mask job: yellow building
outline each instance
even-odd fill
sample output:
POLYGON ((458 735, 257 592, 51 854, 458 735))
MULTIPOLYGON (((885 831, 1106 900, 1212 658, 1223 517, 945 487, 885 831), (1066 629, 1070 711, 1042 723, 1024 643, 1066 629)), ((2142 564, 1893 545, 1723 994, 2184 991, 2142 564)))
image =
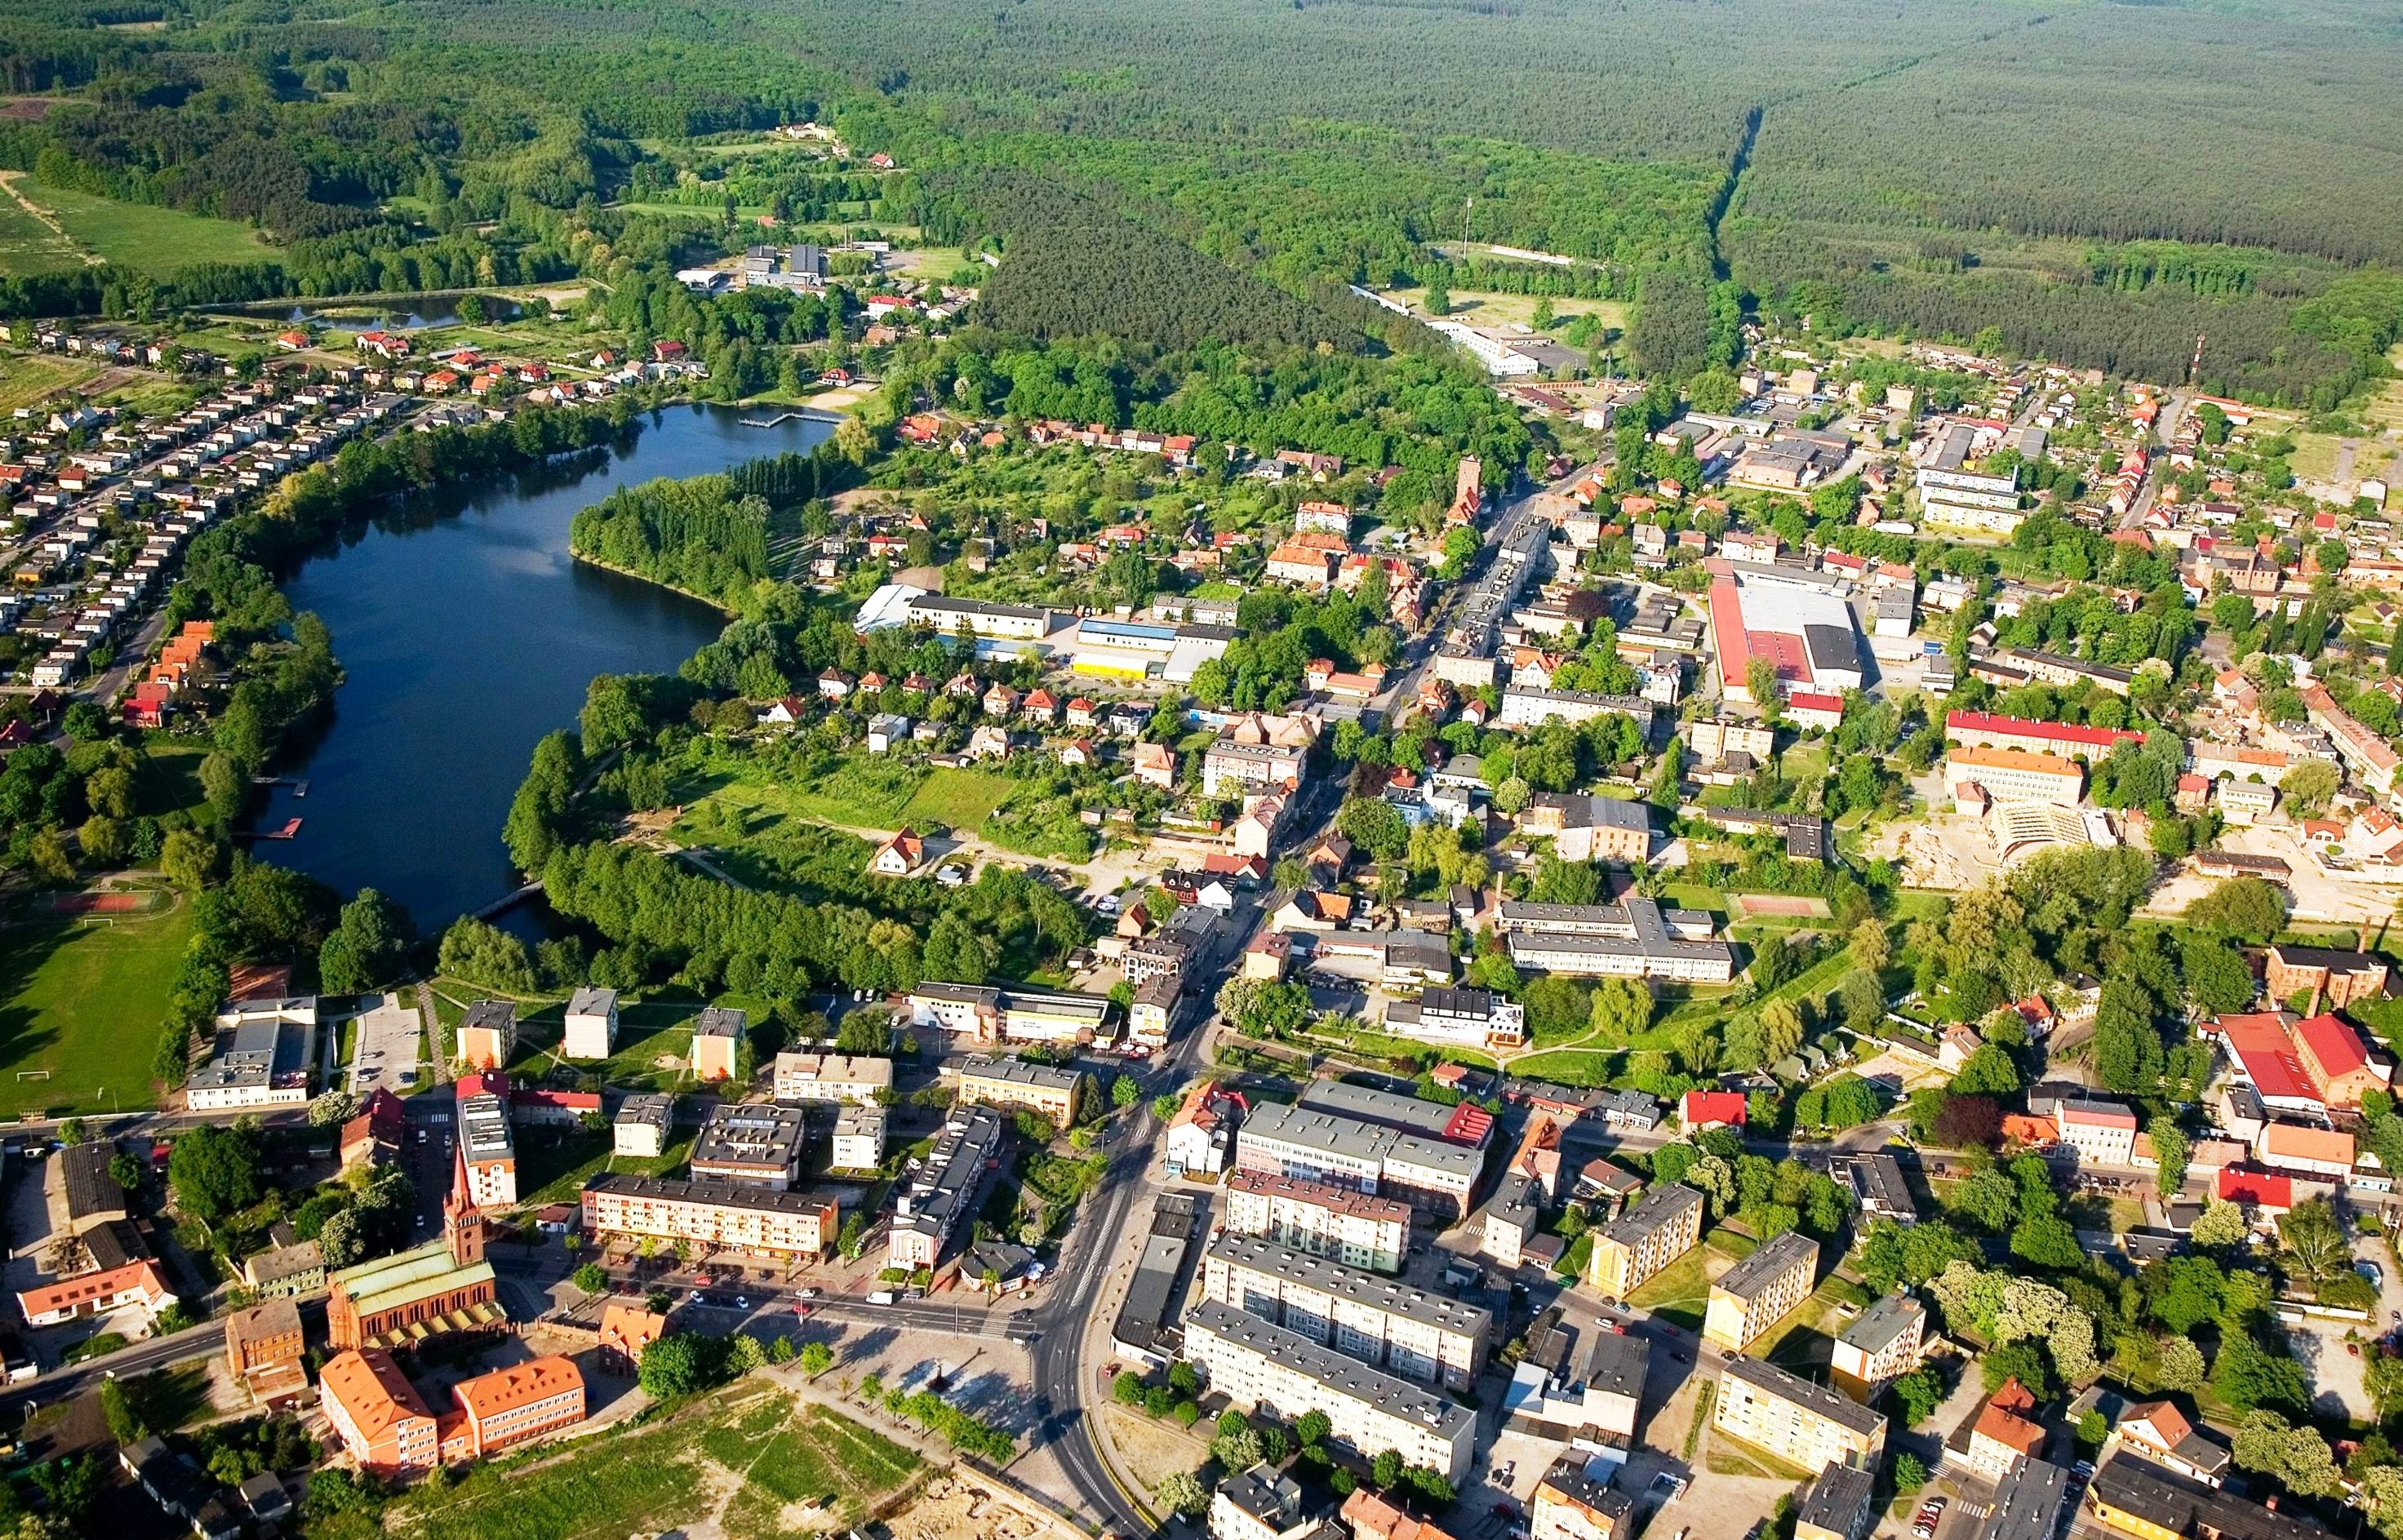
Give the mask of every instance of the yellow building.
POLYGON ((1713 1426, 1806 1469, 1822 1469, 1829 1464, 1874 1465, 1885 1443, 1885 1417, 1829 1388, 1812 1383, 1764 1361, 1739 1355, 1727 1361, 1713 1409, 1713 1426))
POLYGON ((1587 1279, 1606 1299, 1622 1300, 1699 1242, 1704 1205, 1701 1192, 1674 1182, 1656 1188, 1595 1234, 1587 1279))
POLYGON ((1731 1268, 1711 1287, 1703 1333, 1705 1340, 1738 1353, 1802 1302, 1814 1286, 1818 1244, 1798 1231, 1787 1231, 1773 1238, 1731 1268))

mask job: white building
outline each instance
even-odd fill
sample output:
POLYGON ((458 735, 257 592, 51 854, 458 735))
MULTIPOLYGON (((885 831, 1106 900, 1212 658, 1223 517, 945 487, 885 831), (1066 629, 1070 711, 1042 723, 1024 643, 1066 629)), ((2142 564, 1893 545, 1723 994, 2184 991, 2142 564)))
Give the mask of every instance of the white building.
POLYGON ((618 1023, 618 1002, 617 991, 586 985, 576 990, 567 1005, 561 1052, 563 1058, 582 1060, 604 1060, 612 1054, 618 1023))
POLYGON ((1471 1385, 1484 1364, 1493 1323, 1486 1311, 1319 1256, 1294 1251, 1264 1239, 1227 1235, 1213 1244, 1202 1261, 1202 1297, 1271 1320, 1351 1357, 1413 1380, 1438 1381, 1457 1390, 1471 1385))

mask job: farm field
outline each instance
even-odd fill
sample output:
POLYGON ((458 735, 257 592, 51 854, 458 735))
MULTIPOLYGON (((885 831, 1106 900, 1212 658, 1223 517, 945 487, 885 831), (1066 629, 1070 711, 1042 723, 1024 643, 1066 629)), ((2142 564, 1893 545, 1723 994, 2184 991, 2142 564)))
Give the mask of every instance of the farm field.
MULTIPOLYGON (((102 376, 105 367, 77 358, 48 354, 0 354, 0 412, 41 403, 62 393, 75 390, 102 376)), ((6 217, 0 218, 0 274, 19 271, 12 267, 6 217)), ((0 216, 14 206, 0 202, 0 216)))
POLYGON ((149 1067, 168 992, 191 931, 191 910, 180 901, 162 912, 80 921, 53 915, 46 895, 20 904, 0 934, 0 1117, 44 1111, 130 1110, 151 1105, 149 1067), (21 1078, 29 1072, 46 1070, 48 1079, 21 1078))
POLYGON ((843 1526, 839 1514, 854 1513, 899 1487, 919 1466, 913 1453, 840 1414, 820 1407, 798 1408, 789 1397, 750 1381, 659 1426, 627 1436, 597 1438, 565 1457, 532 1469, 480 1467, 447 1491, 423 1488, 410 1501, 419 1540, 556 1540, 683 1528, 762 1537, 843 1526))
MULTIPOLYGON (((118 201, 63 187, 47 187, 32 178, 16 178, 13 189, 56 218, 76 247, 76 260, 83 252, 160 279, 190 262, 266 262, 277 253, 257 231, 233 221, 118 201)), ((54 271, 63 264, 19 269, 17 251, 11 243, 0 246, 0 274, 54 271)), ((35 229, 42 229, 10 200, 7 206, 35 229)), ((7 229, 0 225, 0 242, 7 238, 7 229)))

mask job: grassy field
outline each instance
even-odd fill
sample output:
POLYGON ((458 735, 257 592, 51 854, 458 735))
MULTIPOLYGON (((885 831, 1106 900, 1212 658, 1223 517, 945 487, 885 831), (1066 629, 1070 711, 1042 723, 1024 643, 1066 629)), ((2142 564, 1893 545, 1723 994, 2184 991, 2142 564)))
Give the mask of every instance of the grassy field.
POLYGON ((924 832, 939 825, 974 832, 1020 788, 1020 783, 986 771, 948 768, 932 770, 921 779, 898 766, 870 763, 848 767, 807 790, 787 784, 735 780, 679 788, 688 811, 676 826, 682 836, 698 840, 715 839, 718 834, 695 819, 701 801, 714 801, 740 815, 744 836, 771 834, 781 820, 790 818, 849 828, 889 830, 906 826, 924 832))
POLYGON ((0 276, 26 276, 70 271, 84 265, 84 256, 72 240, 54 230, 28 211, 18 201, 0 192, 0 276))
POLYGON ((1704 1264, 1705 1249, 1698 1246, 1689 1250, 1631 1294, 1627 1302, 1689 1330, 1700 1331, 1708 1305, 1709 1284, 1704 1264))
POLYGON ((423 1486, 407 1501, 416 1540, 563 1540, 717 1524, 710 1521, 722 1502, 724 1533, 768 1538, 826 1526, 805 1517, 815 1506, 854 1515, 900 1486, 918 1468, 915 1455, 854 1422, 821 1407, 796 1408, 790 1398, 749 1381, 664 1423, 627 1436, 597 1437, 563 1458, 530 1468, 479 1467, 448 1491, 423 1486))
POLYGON ((190 909, 181 903, 162 913, 78 922, 49 915, 47 897, 20 908, 0 934, 0 1117, 44 1111, 129 1110, 151 1105, 149 1067, 169 991, 191 930, 190 909), (48 1070, 48 1079, 23 1078, 28 1071, 48 1070))
MULTIPOLYGON (((1538 296, 1453 289, 1447 318, 1479 326, 1517 324, 1532 326, 1538 296)), ((1599 316, 1605 326, 1623 331, 1628 324, 1629 307, 1620 301, 1567 298, 1553 298, 1552 304, 1557 322, 1585 312, 1599 316)), ((1390 290, 1387 297, 1419 309, 1424 300, 1424 289, 1390 290)))
MULTIPOLYGON (((165 277, 185 265, 201 262, 240 263, 272 259, 275 250, 253 229, 238 222, 210 218, 163 208, 126 203, 70 189, 49 188, 27 176, 15 181, 16 189, 35 205, 52 214, 79 250, 153 276, 165 277)), ((0 246, 0 271, 16 274, 17 251, 13 245, 0 246)))
POLYGON ((661 1177, 676 1170, 689 1160, 693 1140, 689 1135, 669 1144, 659 1158, 618 1157, 611 1153, 615 1136, 607 1132, 593 1134, 576 1130, 530 1131, 521 1139, 521 1207, 537 1207, 574 1201, 590 1178, 605 1172, 661 1177))
MULTIPOLYGON (((43 354, 0 354, 0 411, 11 411, 16 408, 39 404, 63 392, 75 390, 100 377, 104 367, 82 359, 43 354)), ((0 217, 0 275, 18 275, 10 256, 12 249, 5 217, 0 217)), ((0 216, 15 207, 11 203, 0 202, 0 216)))
POLYGON ((934 770, 899 812, 904 822, 917 827, 937 823, 965 829, 976 829, 1016 791, 1018 784, 1002 777, 970 770, 946 768, 934 770))
MULTIPOLYGON (((575 1061, 574 1068, 597 1076, 604 1085, 629 1089, 667 1092, 688 1081, 694 1021, 702 1005, 692 1000, 634 1004, 621 1002, 616 1050, 608 1060, 596 1062, 575 1061)), ((520 1074, 540 1075, 557 1062, 552 1054, 563 1035, 564 1001, 520 1006, 518 1048, 509 1067, 520 1074)), ((740 1007, 743 1002, 727 1001, 740 1007)))
POLYGON ((155 733, 144 741, 145 754, 136 772, 137 814, 154 816, 179 810, 188 811, 200 808, 206 801, 200 779, 200 766, 210 751, 206 740, 172 738, 155 733))

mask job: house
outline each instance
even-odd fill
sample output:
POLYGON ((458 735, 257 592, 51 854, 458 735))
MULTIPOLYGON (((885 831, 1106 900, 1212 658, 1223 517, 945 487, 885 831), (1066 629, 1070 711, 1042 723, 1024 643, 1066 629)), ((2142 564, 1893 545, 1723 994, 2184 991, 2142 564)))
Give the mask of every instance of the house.
POLYGON ((1865 1385, 1881 1385, 1918 1367, 1927 1328, 1925 1308, 1916 1299, 1906 1294, 1882 1296, 1869 1305, 1840 1334, 1831 1356, 1831 1368, 1865 1385))
POLYGON ((650 1310, 646 1304, 613 1298, 603 1309, 598 1341, 602 1361, 614 1373, 630 1378, 636 1374, 645 1350, 666 1334, 666 1315, 650 1310))
POLYGON ((1152 785, 1162 791, 1174 791, 1175 776, 1175 760, 1173 752, 1165 745, 1149 742, 1139 742, 1133 746, 1131 757, 1134 779, 1141 784, 1152 785))
POLYGON ((2035 1397, 2012 1378, 1990 1394, 1975 1420, 1961 1458, 1970 1469, 1991 1480, 2000 1480, 2018 1460, 2041 1456, 2047 1436, 2044 1427, 2034 1420, 2035 1397))
POLYGON ((301 1319, 294 1299, 273 1298, 234 1312, 228 1319, 225 1335, 228 1370, 232 1380, 247 1390, 258 1405, 272 1408, 299 1399, 308 1394, 309 1384, 303 1363, 304 1342, 301 1319))
POLYGON ((924 859, 924 840, 909 829, 904 827, 877 848, 871 859, 870 869, 877 875, 898 878, 908 877, 924 859))
POLYGON ((1682 1131, 1688 1134, 1715 1127, 1732 1127, 1740 1129, 1745 1126, 1747 1108, 1743 1092, 1689 1090, 1685 1093, 1680 1108, 1682 1131))

